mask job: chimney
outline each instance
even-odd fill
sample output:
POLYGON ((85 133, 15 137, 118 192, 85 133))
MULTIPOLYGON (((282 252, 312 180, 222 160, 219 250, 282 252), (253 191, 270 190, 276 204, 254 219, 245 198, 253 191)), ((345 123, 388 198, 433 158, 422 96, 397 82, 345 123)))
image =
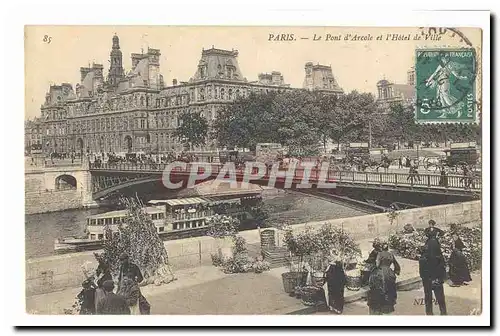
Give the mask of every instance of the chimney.
POLYGON ((82 67, 80 68, 81 78, 81 82, 82 84, 86 76, 92 69, 89 67, 82 67))
POLYGON ((173 79, 172 84, 174 86, 178 85, 177 84, 177 79, 173 79))

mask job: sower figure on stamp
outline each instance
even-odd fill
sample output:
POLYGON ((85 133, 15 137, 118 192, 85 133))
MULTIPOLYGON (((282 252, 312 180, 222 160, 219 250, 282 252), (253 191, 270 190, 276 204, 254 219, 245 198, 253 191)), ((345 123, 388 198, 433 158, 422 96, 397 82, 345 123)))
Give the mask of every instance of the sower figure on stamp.
POLYGON ((443 114, 438 118, 444 118, 449 114, 457 114, 458 119, 461 115, 461 102, 457 102, 457 98, 450 92, 450 76, 452 75, 458 79, 466 80, 467 76, 460 75, 457 71, 461 69, 461 65, 455 62, 451 61, 448 53, 445 53, 441 58, 439 64, 434 72, 426 81, 426 86, 434 87, 437 86, 437 99, 443 108, 443 114))
POLYGON ((443 284, 446 275, 445 262, 438 244, 434 240, 419 248, 419 252, 420 256, 419 261, 419 273, 422 280, 424 291, 426 315, 433 315, 433 305, 432 294, 433 291, 439 306, 441 315, 447 315, 446 307, 443 284))

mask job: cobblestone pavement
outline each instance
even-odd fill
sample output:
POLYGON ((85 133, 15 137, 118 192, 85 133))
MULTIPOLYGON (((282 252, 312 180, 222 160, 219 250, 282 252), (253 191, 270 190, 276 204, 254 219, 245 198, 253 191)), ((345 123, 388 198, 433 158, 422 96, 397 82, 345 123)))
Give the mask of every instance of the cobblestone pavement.
MULTIPOLYGON (((470 315, 472 311, 481 309, 481 274, 477 272, 471 275, 473 280, 469 285, 458 287, 451 287, 446 283, 444 287, 448 315, 470 315)), ((399 291, 396 305, 394 315, 425 315, 425 305, 423 301, 424 295, 423 288, 419 288, 411 291, 399 291)), ((351 303, 345 305, 343 315, 368 315, 368 307, 365 300, 351 303)), ((433 307, 434 315, 439 315, 439 307, 436 302, 433 307)), ((326 315, 331 314, 328 312, 318 312, 314 315, 326 315)), ((336 317, 332 313, 332 318, 336 317)))

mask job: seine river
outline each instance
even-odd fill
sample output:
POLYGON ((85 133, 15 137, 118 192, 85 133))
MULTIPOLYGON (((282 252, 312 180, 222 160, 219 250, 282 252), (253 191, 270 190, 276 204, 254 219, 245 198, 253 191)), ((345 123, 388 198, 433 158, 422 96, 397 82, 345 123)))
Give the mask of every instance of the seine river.
MULTIPOLYGON (((109 209, 92 209, 88 210, 68 210, 60 212, 42 214, 26 215, 25 224, 26 259, 37 257, 46 256, 54 254, 53 248, 54 240, 58 237, 81 235, 84 230, 86 217, 93 214, 109 211, 109 209)), ((311 221, 318 221, 330 219, 352 217, 367 214, 361 211, 324 201, 316 198, 282 192, 271 195, 264 195, 264 201, 271 211, 268 221, 271 224, 285 221, 290 224, 296 224, 311 221)))

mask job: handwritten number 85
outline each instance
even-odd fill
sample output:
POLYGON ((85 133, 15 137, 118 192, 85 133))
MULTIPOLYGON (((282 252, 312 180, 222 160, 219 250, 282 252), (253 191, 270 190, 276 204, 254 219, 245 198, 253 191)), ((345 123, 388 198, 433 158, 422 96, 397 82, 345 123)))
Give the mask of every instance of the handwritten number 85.
POLYGON ((43 43, 44 42, 49 44, 51 41, 51 37, 47 35, 44 35, 43 39, 43 43))

